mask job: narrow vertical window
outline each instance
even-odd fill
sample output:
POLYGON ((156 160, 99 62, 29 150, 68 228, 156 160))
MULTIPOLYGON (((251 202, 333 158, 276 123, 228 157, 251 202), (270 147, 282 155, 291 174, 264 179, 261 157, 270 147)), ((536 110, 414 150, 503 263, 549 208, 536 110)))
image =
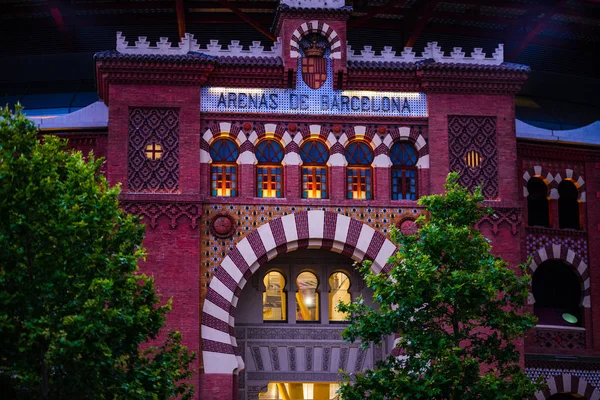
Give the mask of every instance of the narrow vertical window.
POLYGON ((558 186, 559 200, 558 198, 559 224, 559 229, 580 229, 580 219, 578 195, 578 189, 572 181, 567 180, 563 180, 558 186))
POLYGON ((536 226, 549 227, 550 223, 549 213, 548 190, 547 184, 541 179, 536 177, 531 177, 527 184, 527 190, 528 194, 527 199, 528 226, 536 226))
POLYGON ((317 290, 318 284, 317 276, 310 272, 301 272, 296 279, 298 290, 296 294, 296 321, 319 321, 319 298, 317 290))
POLYGON ((373 184, 371 163, 374 157, 371 148, 366 144, 362 142, 352 142, 346 147, 345 156, 348 163, 347 170, 347 199, 372 199, 373 184))
POLYGON ((411 144, 404 142, 398 142, 392 146, 390 153, 390 157, 392 164, 391 174, 392 196, 392 200, 417 200, 417 170, 416 166, 418 158, 417 151, 411 144))
POLYGON ((302 168, 302 198, 312 198, 323 199, 328 197, 327 189, 328 181, 327 167, 326 163, 329 158, 329 152, 325 144, 317 140, 312 140, 303 144, 300 150, 300 155, 303 163, 302 168))
POLYGON ((345 303, 351 303, 351 296, 349 291, 350 285, 350 279, 345 273, 337 272, 330 276, 329 281, 331 290, 329 294, 329 317, 330 321, 343 321, 346 319, 347 313, 341 312, 337 310, 337 306, 340 302, 345 303))
POLYGON ((286 294, 284 290, 285 286, 285 280, 283 275, 276 271, 270 271, 265 276, 263 281, 265 286, 265 291, 263 294, 263 321, 286 321, 287 319, 286 294))
POLYGON ((274 140, 265 140, 256 145, 257 169, 257 197, 264 197, 281 198, 283 191, 283 167, 281 163, 283 159, 284 154, 282 146, 274 140))
POLYGON ((212 160, 211 167, 211 192, 212 196, 220 196, 233 197, 237 196, 237 166, 236 161, 239 154, 239 148, 233 141, 226 139, 218 139, 210 146, 210 155, 212 160))

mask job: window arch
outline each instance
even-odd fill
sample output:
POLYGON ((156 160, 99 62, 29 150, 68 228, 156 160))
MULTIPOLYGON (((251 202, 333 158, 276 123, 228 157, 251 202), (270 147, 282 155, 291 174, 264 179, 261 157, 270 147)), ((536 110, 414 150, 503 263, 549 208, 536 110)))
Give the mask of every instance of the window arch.
POLYGON ((329 295, 329 321, 342 321, 346 320, 347 313, 341 312, 337 310, 337 306, 340 302, 347 303, 351 303, 351 295, 349 291, 351 283, 350 279, 346 273, 340 272, 334 272, 329 278, 329 284, 331 289, 329 295))
POLYGON ((263 294, 263 321, 286 321, 287 319, 286 294, 284 290, 286 282, 283 274, 277 271, 268 271, 263 280, 265 287, 265 291, 263 294))
POLYGON ((527 199, 528 226, 538 226, 549 227, 550 223, 549 218, 549 210, 548 187, 545 181, 537 177, 532 177, 527 183, 527 190, 528 194, 527 199))
POLYGON ((226 139, 217 139, 210 147, 210 155, 212 160, 211 167, 211 192, 212 196, 237 196, 237 165, 236 161, 239 155, 239 147, 232 140, 226 139))
POLYGON ((318 140, 311 140, 304 143, 300 149, 300 155, 303 163, 302 168, 302 198, 327 198, 327 186, 328 182, 327 175, 327 162, 329 158, 329 152, 326 145, 322 142, 318 140))
POLYGON ((581 310, 581 302, 582 292, 580 280, 572 267, 563 261, 554 259, 543 262, 538 266, 532 278, 532 290, 535 301, 534 308, 535 314, 539 320, 539 324, 546 325, 573 326, 580 326, 582 313, 581 310))
POLYGON ((410 143, 404 142, 397 142, 392 147, 390 151, 390 157, 392 164, 391 174, 392 194, 392 200, 417 200, 417 170, 416 166, 418 159, 418 155, 416 149, 410 143))
POLYGON ((352 199, 372 199, 373 181, 371 164, 374 158, 373 152, 369 146, 365 142, 356 141, 349 144, 345 150, 345 156, 348 163, 347 170, 347 198, 352 199))
POLYGON ((559 199, 558 200, 559 222, 559 229, 580 229, 580 211, 578 197, 578 188, 572 181, 564 179, 558 186, 559 199))
POLYGON ((319 321, 319 293, 317 292, 318 280, 315 274, 311 272, 306 271, 299 274, 296 280, 298 290, 296 294, 296 321, 319 321))
POLYGON ((281 163, 284 156, 284 152, 282 146, 275 140, 269 139, 259 142, 255 149, 257 160, 257 197, 274 197, 281 198, 283 191, 283 176, 282 172, 283 168, 281 163))

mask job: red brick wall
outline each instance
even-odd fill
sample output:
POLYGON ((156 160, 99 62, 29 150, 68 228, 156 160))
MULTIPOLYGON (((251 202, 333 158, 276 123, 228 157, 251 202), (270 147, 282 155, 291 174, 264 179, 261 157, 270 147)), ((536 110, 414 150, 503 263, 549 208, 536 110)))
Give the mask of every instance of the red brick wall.
POLYGON ((199 170, 198 166, 200 157, 200 90, 196 87, 178 87, 147 85, 111 85, 110 90, 108 147, 108 164, 107 169, 109 181, 113 184, 122 181, 124 193, 127 191, 127 151, 129 120, 129 107, 170 107, 179 108, 179 153, 180 169, 179 184, 180 192, 186 194, 199 193, 199 170))

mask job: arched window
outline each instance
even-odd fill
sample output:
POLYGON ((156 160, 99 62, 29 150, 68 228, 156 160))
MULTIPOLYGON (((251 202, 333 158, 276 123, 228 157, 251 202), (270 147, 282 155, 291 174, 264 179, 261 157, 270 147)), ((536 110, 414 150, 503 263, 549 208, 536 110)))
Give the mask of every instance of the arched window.
POLYGON ((275 140, 263 140, 256 146, 257 168, 257 197, 274 197, 278 198, 282 197, 283 189, 282 162, 284 155, 283 147, 275 140))
POLYGON ((236 143, 227 139, 217 139, 210 147, 210 155, 212 160, 211 167, 211 192, 212 196, 237 196, 237 166, 236 161, 239 154, 239 149, 236 143))
POLYGON ((391 174, 392 194, 392 200, 417 200, 417 170, 416 165, 418 158, 416 149, 410 144, 406 142, 398 142, 392 146, 390 153, 390 157, 392 164, 391 174))
POLYGON ((564 262, 559 260, 547 260, 538 266, 532 278, 532 289, 535 302, 534 307, 535 315, 538 317, 540 325, 581 326, 581 306, 580 306, 582 294, 580 280, 572 267, 564 262))
POLYGON ((265 276, 263 281, 265 286, 265 291, 263 294, 263 321, 287 321, 286 294, 284 290, 285 286, 285 278, 280 272, 274 271, 270 271, 265 276))
POLYGON ((327 186, 328 182, 327 175, 327 167, 326 163, 329 158, 329 152, 325 144, 317 140, 312 140, 303 144, 300 150, 300 155, 303 163, 302 170, 302 198, 327 198, 327 186))
POLYGON ((549 227, 549 213, 548 190, 546 183, 541 178, 533 177, 527 182, 527 189, 528 193, 527 200, 528 226, 538 226, 549 227))
POLYGON ((567 180, 563 180, 558 186, 559 199, 558 200, 559 222, 559 229, 580 229, 580 222, 578 194, 578 190, 575 184, 571 181, 567 180))
POLYGON ((351 303, 351 296, 349 291, 350 285, 350 279, 344 272, 336 272, 331 275, 329 279, 329 283, 331 290, 329 294, 329 321, 342 321, 346 320, 347 313, 341 312, 337 310, 337 306, 340 302, 347 303, 351 303))
POLYGON ((374 158, 372 150, 366 143, 357 141, 349 144, 345 150, 345 156, 348 163, 347 170, 347 197, 350 199, 372 199, 372 189, 373 184, 371 164, 374 158))
POLYGON ((316 275, 310 272, 301 272, 298 276, 296 281, 298 289, 296 296, 296 321, 319 321, 319 298, 317 290, 318 282, 316 275))

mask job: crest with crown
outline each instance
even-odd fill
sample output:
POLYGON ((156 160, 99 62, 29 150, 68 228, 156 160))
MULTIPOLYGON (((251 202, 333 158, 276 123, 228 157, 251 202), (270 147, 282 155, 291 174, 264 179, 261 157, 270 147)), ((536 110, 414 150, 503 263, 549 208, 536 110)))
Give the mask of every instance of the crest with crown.
POLYGON ((305 57, 310 58, 322 58, 324 54, 326 46, 325 44, 319 43, 318 38, 314 37, 302 43, 302 47, 305 57))

